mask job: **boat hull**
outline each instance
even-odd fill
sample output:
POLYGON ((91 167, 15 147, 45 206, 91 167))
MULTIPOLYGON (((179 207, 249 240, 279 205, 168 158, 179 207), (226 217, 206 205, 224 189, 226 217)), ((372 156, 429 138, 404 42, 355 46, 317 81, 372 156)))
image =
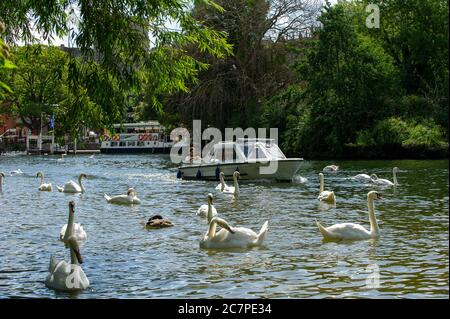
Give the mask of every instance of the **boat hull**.
POLYGON ((237 169, 240 173, 240 180, 266 180, 291 181, 293 177, 300 167, 304 159, 285 159, 285 160, 277 160, 278 168, 273 174, 263 174, 260 172, 260 168, 269 166, 269 162, 253 162, 231 163, 210 164, 194 165, 196 164, 180 166, 179 171, 179 177, 185 179, 218 180, 218 172, 222 171, 225 175, 225 179, 231 180, 234 173, 237 169))
POLYGON ((165 154, 170 153, 171 147, 144 147, 140 148, 136 147, 131 148, 121 147, 117 147, 115 148, 100 148, 100 152, 102 153, 117 154, 140 153, 161 154, 165 154))

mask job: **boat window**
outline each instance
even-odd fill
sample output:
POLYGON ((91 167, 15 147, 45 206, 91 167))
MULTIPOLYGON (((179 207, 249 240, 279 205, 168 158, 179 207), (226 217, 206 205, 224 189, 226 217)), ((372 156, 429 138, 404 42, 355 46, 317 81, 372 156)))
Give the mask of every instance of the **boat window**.
POLYGON ((126 146, 126 142, 119 142, 119 146, 122 147, 126 146))
POLYGON ((137 146, 142 147, 146 144, 142 141, 138 141, 137 144, 137 146))
POLYGON ((134 147, 136 144, 136 142, 132 141, 133 142, 128 142, 128 146, 134 147))
POLYGON ((116 147, 117 146, 117 142, 111 142, 111 147, 116 147))
POLYGON ((259 146, 255 145, 251 148, 250 149, 248 159, 251 160, 263 159, 267 159, 267 158, 264 152, 259 146))

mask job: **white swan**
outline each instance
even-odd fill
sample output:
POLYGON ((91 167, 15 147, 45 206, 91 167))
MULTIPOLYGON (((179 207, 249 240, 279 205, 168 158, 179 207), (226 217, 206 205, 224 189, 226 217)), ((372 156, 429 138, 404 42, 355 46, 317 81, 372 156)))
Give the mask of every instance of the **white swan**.
POLYGON ((62 157, 56 160, 59 162, 63 162, 64 161, 64 157, 68 154, 62 153, 61 156, 62 157))
POLYGON ((220 182, 216 187, 215 189, 220 191, 223 192, 226 188, 230 187, 225 183, 224 178, 224 172, 221 171, 219 175, 219 178, 220 182))
POLYGON ((268 228, 268 221, 265 222, 257 235, 253 230, 242 227, 232 227, 223 219, 216 217, 214 217, 209 223, 208 231, 200 241, 200 248, 211 249, 241 248, 247 248, 261 245, 267 236, 268 228), (218 231, 216 231, 217 226, 223 227, 218 231))
POLYGON ((82 180, 83 178, 87 178, 87 175, 83 173, 81 173, 78 178, 78 184, 75 182, 71 180, 63 185, 65 187, 57 186, 57 188, 59 192, 72 193, 83 193, 86 191, 85 190, 82 184, 82 180))
POLYGON ((239 171, 235 171, 233 174, 233 182, 234 186, 227 186, 222 192, 222 193, 227 194, 232 194, 236 199, 239 195, 240 191, 238 181, 239 175, 240 177, 240 173, 239 171))
POLYGON ((380 233, 374 210, 374 201, 382 198, 380 192, 372 191, 367 194, 368 205, 368 209, 370 225, 370 231, 366 230, 363 226, 353 223, 346 223, 336 224, 332 226, 328 227, 323 227, 317 220, 316 222, 320 232, 326 240, 361 240, 379 237, 380 233))
POLYGON ((87 235, 82 226, 80 223, 74 223, 74 208, 75 204, 72 200, 70 203, 69 201, 69 214, 68 223, 64 225, 61 229, 60 233, 60 237, 59 237, 61 241, 65 242, 65 238, 69 237, 69 233, 70 234, 75 237, 78 242, 83 241, 87 239, 87 235), (68 232, 67 229, 70 226, 71 227, 68 232), (67 233, 67 237, 66 237, 66 233, 67 233))
POLYGON ((375 184, 383 186, 395 186, 399 185, 397 179, 396 173, 399 171, 398 167, 394 167, 393 170, 393 182, 390 181, 386 179, 382 179, 378 178, 375 174, 372 174, 372 180, 375 184))
MULTIPOLYGON (((367 174, 358 174, 354 176, 351 179, 362 182, 372 182, 372 177, 367 174)), ((377 175, 373 174, 374 175, 376 176, 377 175)))
POLYGON ((324 177, 323 173, 319 173, 320 187, 320 192, 318 198, 319 200, 331 203, 334 203, 336 199, 333 191, 325 191, 324 188, 324 177))
POLYGON ((10 172, 10 174, 11 176, 22 175, 24 174, 22 170, 20 169, 16 169, 18 170, 14 170, 10 172))
POLYGON ((133 188, 129 188, 127 192, 127 195, 119 195, 113 196, 111 197, 104 193, 104 197, 108 203, 128 205, 139 204, 141 203, 140 199, 137 197, 137 193, 133 188))
POLYGON ((44 174, 42 172, 38 172, 36 176, 36 177, 41 179, 39 188, 39 191, 52 191, 52 184, 50 183, 44 183, 44 174))
POLYGON ((61 261, 57 262, 53 256, 50 257, 49 273, 45 281, 45 285, 50 288, 57 290, 68 291, 78 291, 86 289, 89 285, 89 281, 80 265, 83 261, 80 251, 78 242, 74 234, 74 208, 75 204, 72 200, 69 204, 69 218, 66 230, 62 239, 61 239, 70 250, 71 262, 61 261))
MULTIPOLYGON (((76 239, 78 241, 84 241, 87 239, 87 235, 81 223, 74 223, 73 226, 73 235, 76 239)), ((67 224, 61 228, 60 235, 60 240, 62 241, 65 235, 67 228, 67 224)))
POLYGON ((2 172, 0 172, 0 192, 2 192, 3 182, 4 177, 5 179, 5 174, 2 172))
POLYGON ((213 196, 210 192, 207 196, 207 200, 208 204, 205 204, 201 205, 197 212, 197 215, 204 218, 206 217, 208 220, 208 222, 215 216, 217 215, 217 211, 213 205, 213 196))
POLYGON ((338 171, 339 167, 340 166, 333 165, 329 165, 323 168, 324 173, 326 171, 334 172, 338 171))

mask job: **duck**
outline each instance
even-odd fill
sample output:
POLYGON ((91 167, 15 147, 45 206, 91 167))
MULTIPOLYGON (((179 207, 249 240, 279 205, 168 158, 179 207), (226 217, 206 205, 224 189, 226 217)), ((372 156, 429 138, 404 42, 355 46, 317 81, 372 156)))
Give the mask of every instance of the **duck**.
POLYGON ((57 186, 57 188, 59 192, 72 193, 84 193, 85 191, 84 186, 83 188, 82 180, 83 178, 87 178, 87 176, 85 173, 81 173, 78 178, 78 184, 75 182, 71 180, 70 181, 65 183, 63 187, 59 186, 57 186))
POLYGON ((238 181, 239 176, 240 178, 240 173, 239 171, 235 171, 233 174, 233 182, 234 186, 227 186, 222 192, 222 193, 227 194, 231 194, 236 198, 238 198, 240 191, 238 181))
POLYGON ((127 205, 140 204, 141 200, 137 197, 137 193, 133 188, 129 188, 126 195, 119 195, 113 196, 111 197, 104 193, 104 197, 108 203, 117 204, 127 205))
POLYGON ((144 228, 149 229, 163 228, 172 227, 174 224, 168 219, 164 218, 160 215, 157 215, 150 217, 146 223, 144 224, 144 228))
POLYGON ((72 229, 68 232, 72 232, 72 236, 74 236, 78 242, 84 241, 87 239, 87 235, 81 223, 74 223, 74 212, 75 205, 73 201, 69 202, 69 216, 68 223, 64 225, 61 229, 59 239, 64 242, 64 239, 67 232, 68 225, 71 225, 72 229))
POLYGON ((4 177, 5 179, 5 174, 2 172, 0 172, 0 192, 2 192, 3 182, 4 177))
POLYGON ((41 179, 39 188, 39 191, 52 191, 52 184, 50 183, 44 183, 44 174, 42 172, 38 172, 36 176, 36 177, 41 179))
POLYGON ((217 215, 217 211, 213 205, 213 196, 210 192, 207 196, 207 203, 209 204, 204 204, 200 206, 198 210, 196 215, 204 218, 208 218, 208 222, 215 216, 217 215))
POLYGON ((399 185, 397 179, 396 173, 399 171, 398 167, 394 167, 392 171, 393 171, 393 182, 389 180, 385 179, 381 179, 377 176, 374 174, 372 174, 372 180, 376 185, 385 186, 397 186, 399 185))
POLYGON ((320 201, 324 201, 329 203, 333 203, 337 200, 333 191, 325 191, 324 188, 324 177, 323 173, 319 173, 320 188, 320 192, 318 198, 320 201))
POLYGON ((265 221, 258 233, 255 233, 252 229, 241 227, 231 227, 228 222, 223 219, 218 217, 213 217, 209 223, 208 230, 200 242, 200 248, 207 249, 217 249, 240 248, 249 248, 262 245, 267 236, 268 230, 268 221, 265 221), (217 226, 222 228, 217 232, 217 226))
POLYGON ((70 251, 70 255, 71 259, 69 263, 63 260, 58 262, 53 256, 50 257, 49 272, 44 284, 49 288, 62 291, 80 291, 88 288, 90 284, 88 279, 80 265, 83 261, 77 239, 74 235, 74 212, 75 204, 72 200, 69 204, 69 219, 66 230, 62 239, 65 245, 70 251))
POLYGON ((375 214, 374 207, 374 201, 382 199, 382 195, 376 191, 372 191, 367 194, 368 210, 370 226, 370 230, 365 229, 364 227, 358 224, 352 223, 342 223, 333 225, 329 227, 325 227, 320 224, 320 222, 316 221, 318 227, 320 232, 325 240, 336 241, 347 240, 351 241, 356 240, 364 240, 373 238, 377 238, 381 235, 375 214))
POLYGON ((334 172, 338 171, 339 167, 340 166, 333 165, 329 165, 323 168, 324 173, 325 172, 327 171, 331 172, 334 172))

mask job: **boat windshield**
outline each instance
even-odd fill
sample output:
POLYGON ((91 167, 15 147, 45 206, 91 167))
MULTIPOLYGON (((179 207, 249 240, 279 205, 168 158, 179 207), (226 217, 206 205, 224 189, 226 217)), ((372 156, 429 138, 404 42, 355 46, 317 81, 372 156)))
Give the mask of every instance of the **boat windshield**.
POLYGON ((241 149, 243 153, 247 158, 249 160, 261 160, 268 159, 272 160, 283 159, 287 159, 283 153, 275 143, 274 139, 250 139, 248 140, 244 139, 240 139, 237 144, 241 149))

